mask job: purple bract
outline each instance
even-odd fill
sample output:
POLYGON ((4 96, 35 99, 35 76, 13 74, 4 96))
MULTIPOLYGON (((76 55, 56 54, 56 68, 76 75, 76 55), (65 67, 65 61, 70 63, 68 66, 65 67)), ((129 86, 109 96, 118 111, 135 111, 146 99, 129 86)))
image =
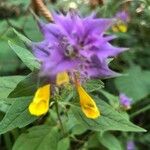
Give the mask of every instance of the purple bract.
POLYGON ((67 15, 57 14, 53 14, 54 23, 50 23, 46 24, 42 22, 39 22, 39 26, 42 33, 44 37, 43 41, 35 43, 32 43, 32 49, 34 53, 37 58, 42 64, 41 71, 41 75, 49 77, 55 77, 59 73, 65 71, 71 74, 75 72, 80 74, 81 77, 86 78, 96 77, 105 78, 112 77, 118 75, 114 71, 110 70, 108 66, 108 58, 117 56, 121 52, 122 52, 128 49, 124 48, 119 48, 112 45, 108 42, 117 37, 110 35, 106 36, 105 32, 114 24, 115 19, 101 18, 95 18, 94 15, 85 18, 81 18, 76 12, 70 11, 67 15))

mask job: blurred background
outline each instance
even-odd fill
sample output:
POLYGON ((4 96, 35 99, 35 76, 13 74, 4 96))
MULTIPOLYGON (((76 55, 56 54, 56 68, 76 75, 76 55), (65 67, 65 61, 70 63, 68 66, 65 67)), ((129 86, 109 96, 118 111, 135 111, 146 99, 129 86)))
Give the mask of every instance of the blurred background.
MULTIPOLYGON (((111 62, 110 66, 112 69, 125 74, 129 74, 118 78, 105 80, 103 81, 105 84, 105 89, 111 93, 117 95, 122 92, 133 99, 132 109, 129 112, 132 121, 136 124, 140 125, 144 128, 148 130, 150 129, 150 61, 150 0, 45 0, 44 3, 50 10, 63 12, 64 14, 70 9, 76 9, 80 12, 81 16, 86 16, 90 14, 94 11, 97 12, 97 17, 114 17, 117 12, 121 11, 125 11, 129 14, 129 19, 126 24, 127 28, 127 32, 123 32, 119 31, 115 32, 112 30, 107 31, 118 36, 118 37, 112 44, 123 47, 128 47, 130 50, 122 54, 111 62)), ((8 40, 14 41, 20 45, 24 45, 18 38, 13 31, 13 28, 27 37, 33 41, 38 41, 42 39, 41 33, 38 30, 36 22, 33 17, 30 11, 30 7, 34 8, 33 1, 29 0, 0 0, 0 76, 21 75, 26 75, 30 72, 21 61, 8 45, 8 40)), ((137 150, 141 150, 150 149, 150 133, 148 132, 144 134, 142 133, 127 134, 128 139, 134 141, 137 150)), ((14 140, 6 134, 0 138, 0 150, 10 150, 14 140)), ((39 12, 39 14, 46 23, 47 21, 39 12)), ((95 145, 95 147, 88 148, 94 150, 98 149, 95 145)), ((119 139, 122 141, 124 139, 119 139)))

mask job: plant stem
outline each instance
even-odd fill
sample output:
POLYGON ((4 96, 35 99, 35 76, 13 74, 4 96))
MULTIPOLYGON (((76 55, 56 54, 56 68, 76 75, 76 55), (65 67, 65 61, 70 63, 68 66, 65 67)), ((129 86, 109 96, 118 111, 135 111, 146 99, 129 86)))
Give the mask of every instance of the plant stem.
POLYGON ((4 136, 5 145, 7 150, 11 150, 12 148, 12 143, 11 138, 9 133, 6 133, 2 136, 4 136))
POLYGON ((17 129, 13 129, 11 132, 11 134, 13 135, 15 142, 18 137, 19 135, 19 130, 17 129))
POLYGON ((58 118, 58 120, 62 129, 63 134, 65 135, 65 131, 63 125, 59 112, 58 103, 58 102, 55 98, 55 103, 56 111, 58 118))
POLYGON ((149 105, 145 107, 133 113, 132 113, 130 117, 132 118, 140 114, 141 113, 150 109, 150 105, 149 105))

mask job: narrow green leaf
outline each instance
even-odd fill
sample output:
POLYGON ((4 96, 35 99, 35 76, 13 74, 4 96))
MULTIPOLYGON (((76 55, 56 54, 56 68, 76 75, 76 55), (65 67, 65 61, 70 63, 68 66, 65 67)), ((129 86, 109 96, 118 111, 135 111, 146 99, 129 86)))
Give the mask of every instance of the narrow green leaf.
MULTIPOLYGON (((17 57, 15 53, 11 50, 10 49, 10 48, 7 41, 9 40, 1 39, 1 36, 0 38, 0 75, 3 75, 9 72, 10 73, 14 72, 20 65, 20 62, 17 57)), ((2 28, 1 25, 0 28, 2 28)))
POLYGON ((45 125, 41 125, 43 126, 37 126, 29 129, 27 133, 24 133, 19 137, 14 145, 12 150, 57 150, 57 146, 59 139, 58 130, 59 129, 55 127, 51 128, 52 127, 45 125))
POLYGON ((38 118, 36 117, 35 117, 29 114, 28 108, 30 101, 31 103, 32 97, 25 97, 23 98, 17 98, 6 113, 6 114, 3 119, 0 123, 0 134, 6 133, 6 132, 18 127, 20 128, 24 127, 29 124, 36 120, 38 118))
POLYGON ((115 97, 114 95, 107 92, 103 90, 98 91, 103 94, 108 100, 110 105, 111 105, 115 108, 118 108, 119 106, 119 99, 116 95, 115 97))
POLYGON ((104 133, 102 137, 99 133, 98 138, 99 142, 109 150, 123 150, 123 149, 119 140, 113 135, 109 133, 104 133))
POLYGON ((6 98, 9 94, 12 90, 13 92, 13 90, 22 79, 24 79, 24 76, 7 76, 5 77, 0 77, 0 98, 6 98))
POLYGON ((26 37, 14 29, 13 28, 14 33, 24 42, 30 44, 31 42, 31 40, 30 40, 26 37))
POLYGON ((38 74, 35 72, 33 72, 30 74, 23 80, 19 83, 18 84, 14 90, 10 93, 8 97, 12 98, 19 97, 28 96, 32 96, 36 90, 37 88, 38 74))
POLYGON ((34 70, 35 68, 38 69, 40 68, 40 64, 30 51, 29 51, 26 49, 17 45, 10 41, 8 41, 9 46, 13 49, 13 50, 23 62, 30 70, 34 70))

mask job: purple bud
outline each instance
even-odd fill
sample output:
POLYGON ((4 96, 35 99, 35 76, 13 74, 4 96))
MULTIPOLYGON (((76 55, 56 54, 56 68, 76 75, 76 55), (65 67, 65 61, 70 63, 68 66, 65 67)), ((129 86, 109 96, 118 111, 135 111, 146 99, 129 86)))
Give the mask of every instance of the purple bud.
POLYGON ((130 139, 127 143, 126 148, 128 150, 135 150, 135 143, 131 140, 130 139))
POLYGON ((116 18, 124 22, 128 22, 129 20, 129 14, 125 11, 122 11, 118 12, 115 16, 116 18))
POLYGON ((127 110, 131 108, 132 99, 126 96, 126 95, 122 93, 121 92, 119 96, 120 104, 127 110))

